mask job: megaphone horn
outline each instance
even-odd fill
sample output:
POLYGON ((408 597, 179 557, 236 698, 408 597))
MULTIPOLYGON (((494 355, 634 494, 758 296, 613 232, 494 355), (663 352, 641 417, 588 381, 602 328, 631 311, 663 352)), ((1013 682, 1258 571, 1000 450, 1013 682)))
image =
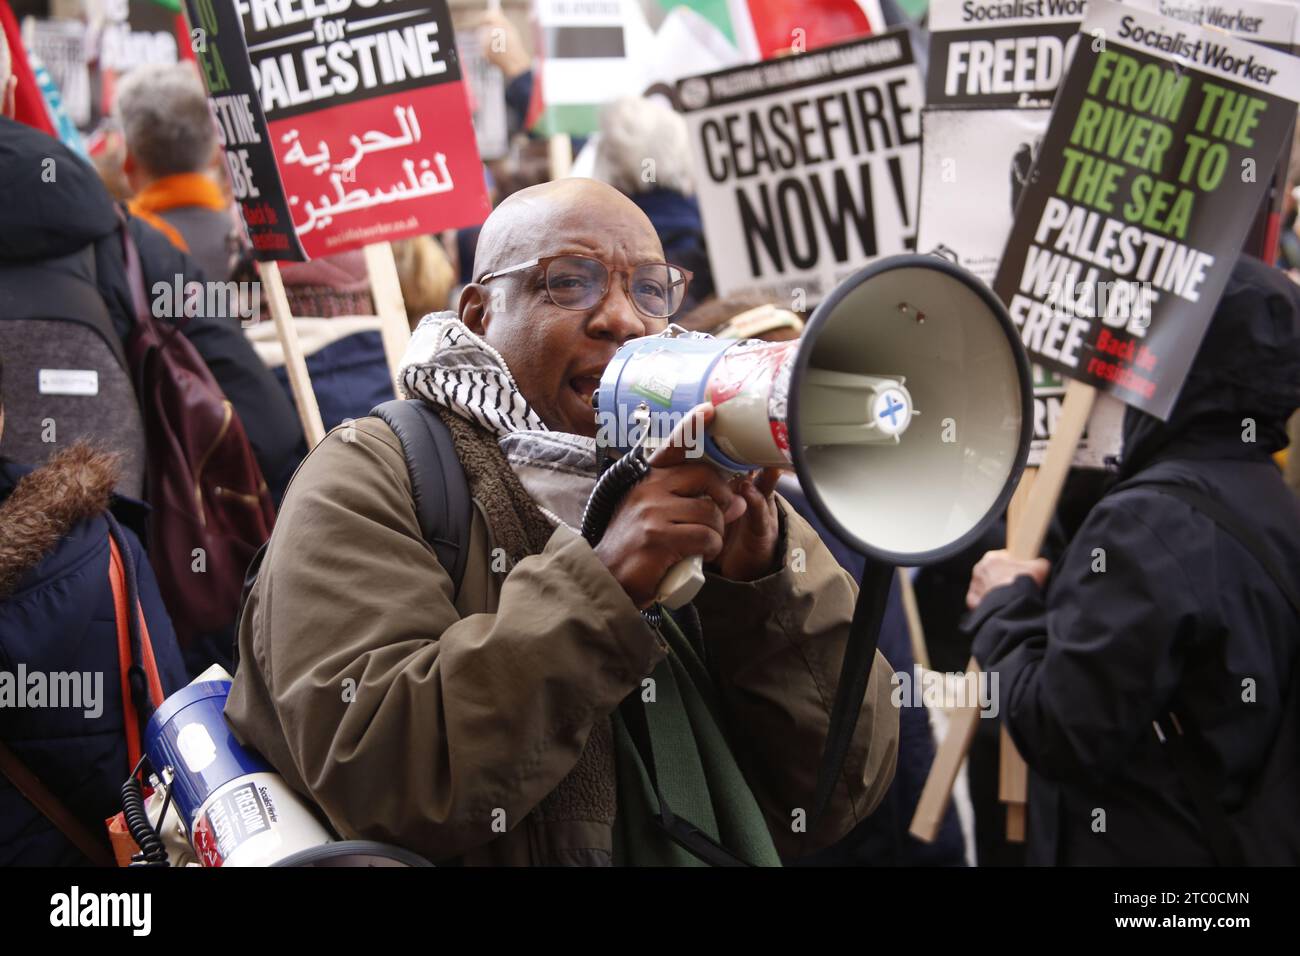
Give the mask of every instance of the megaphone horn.
MULTIPOLYGON (((600 434, 611 425, 622 458, 607 475, 625 471, 631 482, 645 471, 621 424, 636 417, 648 428, 658 415, 679 418, 705 399, 717 409, 703 442, 704 453, 720 468, 735 471, 793 465, 804 493, 824 525, 866 557, 808 823, 813 830, 829 802, 850 744, 868 682, 895 566, 914 566, 941 560, 973 544, 1006 508, 1026 461, 1031 436, 1032 398, 1029 364, 1010 316, 988 288, 972 275, 941 257, 910 255, 881 259, 842 282, 815 310, 799 343, 734 342, 677 331, 624 344, 605 371, 595 396, 600 434)), ((659 601, 671 609, 689 601, 705 581, 699 558, 672 567, 659 588, 659 601)), ((589 500, 583 531, 594 544, 600 520, 588 521, 597 502, 605 519, 613 511, 605 475, 589 500)), ((669 435, 671 420, 651 431, 669 435)))
POLYGON ((1004 307, 985 284, 957 265, 937 256, 905 255, 878 260, 844 281, 814 310, 794 361, 788 416, 793 465, 810 504, 829 528, 864 555, 887 564, 911 567, 935 562, 967 548, 1003 513, 1023 469, 1032 436, 1032 389, 1029 364, 1016 329, 1004 307), (826 440, 839 434, 826 428, 825 376, 846 373, 871 378, 885 371, 897 373, 895 387, 876 385, 870 409, 874 440, 855 444, 826 440), (896 428, 894 444, 878 440, 896 428))
MULTIPOLYGON (((711 402, 717 411, 703 442, 703 453, 719 468, 739 472, 766 467, 792 467, 817 515, 844 541, 868 557, 889 565, 915 566, 940 560, 968 546, 1003 512, 1023 468, 1031 436, 1032 400, 1029 364, 1009 315, 983 283, 945 258, 909 254, 880 260, 848 278, 815 310, 800 341, 775 343, 723 340, 673 327, 665 334, 626 342, 605 370, 595 397, 601 436, 624 453, 641 433, 626 424, 636 418, 661 437, 697 403, 711 402)), ((675 571, 659 594, 670 608, 689 601, 704 579, 697 560, 693 572, 675 571)))

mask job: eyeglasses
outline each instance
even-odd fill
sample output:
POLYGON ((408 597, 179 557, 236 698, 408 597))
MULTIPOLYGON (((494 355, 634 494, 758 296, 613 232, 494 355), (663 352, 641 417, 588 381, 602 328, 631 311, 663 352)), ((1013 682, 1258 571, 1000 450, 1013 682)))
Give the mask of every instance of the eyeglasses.
POLYGON ((650 318, 668 318, 682 305, 692 272, 666 262, 646 262, 624 269, 612 268, 599 260, 583 255, 567 254, 538 258, 503 269, 487 273, 479 278, 480 283, 536 266, 544 268, 547 291, 552 302, 562 308, 575 311, 585 311, 596 307, 608 293, 611 273, 623 275, 625 289, 637 311, 650 318))

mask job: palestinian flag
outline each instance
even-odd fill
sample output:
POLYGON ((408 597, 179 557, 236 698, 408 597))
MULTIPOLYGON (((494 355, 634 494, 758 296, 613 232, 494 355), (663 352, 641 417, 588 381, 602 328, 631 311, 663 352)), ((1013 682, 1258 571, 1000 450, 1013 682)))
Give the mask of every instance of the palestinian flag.
POLYGON ((527 125, 542 134, 563 133, 586 135, 597 129, 600 107, 616 98, 641 95, 651 88, 671 87, 681 78, 823 46, 885 29, 878 0, 587 0, 578 6, 568 0, 535 0, 536 27, 533 99, 527 125))

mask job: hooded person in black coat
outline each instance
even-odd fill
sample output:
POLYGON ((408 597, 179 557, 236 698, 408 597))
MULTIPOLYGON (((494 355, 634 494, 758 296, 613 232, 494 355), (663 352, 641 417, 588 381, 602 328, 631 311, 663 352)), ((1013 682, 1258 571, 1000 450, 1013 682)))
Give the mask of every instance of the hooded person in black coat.
POLYGON ((112 542, 116 542, 124 569, 131 567, 139 610, 164 698, 187 682, 181 654, 150 565, 134 529, 142 529, 143 504, 115 495, 120 458, 78 442, 57 452, 38 469, 18 464, 5 457, 4 408, 0 401, 0 746, 0 865, 87 865, 89 853, 49 816, 34 791, 19 784, 13 761, 35 777, 106 853, 109 844, 103 822, 121 809, 121 789, 131 770, 126 732, 130 712, 121 690, 120 628, 123 624, 110 574, 112 542))
POLYGON ((1047 561, 1016 562, 1005 552, 991 552, 976 566, 968 599, 974 654, 984 671, 998 674, 1001 714, 1029 768, 1029 863, 1079 865, 1202 865, 1216 861, 1184 780, 1152 725, 1173 710, 1195 732, 1196 766, 1214 786, 1216 800, 1229 814, 1248 801, 1290 707, 1300 653, 1300 617, 1255 555, 1205 512, 1150 486, 1153 481, 1181 485, 1212 498, 1262 544, 1269 562, 1293 591, 1300 590, 1300 506, 1270 456, 1287 445, 1286 420, 1300 404, 1300 290, 1281 273, 1244 256, 1236 266, 1167 423, 1129 407, 1124 422, 1119 480, 1094 507, 1048 575, 1047 561))

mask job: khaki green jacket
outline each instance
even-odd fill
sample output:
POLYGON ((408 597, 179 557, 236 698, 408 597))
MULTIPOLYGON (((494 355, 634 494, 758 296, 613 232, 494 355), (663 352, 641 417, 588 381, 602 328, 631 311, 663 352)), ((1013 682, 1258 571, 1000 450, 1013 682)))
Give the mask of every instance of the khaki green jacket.
MULTIPOLYGON (((527 814, 575 767, 594 722, 605 720, 666 653, 660 641, 585 540, 561 526, 542 551, 506 572, 493 570, 492 543, 480 506, 474 509, 467 566, 459 595, 420 532, 400 442, 383 422, 370 417, 332 431, 301 465, 288 492, 239 633, 240 662, 225 714, 240 740, 268 758, 290 785, 319 806, 342 837, 398 843, 437 862, 457 857, 470 864, 527 864, 550 858, 541 846, 612 847, 612 829, 598 824, 536 824, 527 814)), ((696 601, 731 739, 782 857, 796 857, 838 839, 877 806, 893 776, 899 719, 890 701, 890 665, 878 654, 838 791, 816 834, 797 824, 811 804, 856 588, 806 523, 781 501, 787 531, 784 569, 751 584, 710 577, 696 601)))

